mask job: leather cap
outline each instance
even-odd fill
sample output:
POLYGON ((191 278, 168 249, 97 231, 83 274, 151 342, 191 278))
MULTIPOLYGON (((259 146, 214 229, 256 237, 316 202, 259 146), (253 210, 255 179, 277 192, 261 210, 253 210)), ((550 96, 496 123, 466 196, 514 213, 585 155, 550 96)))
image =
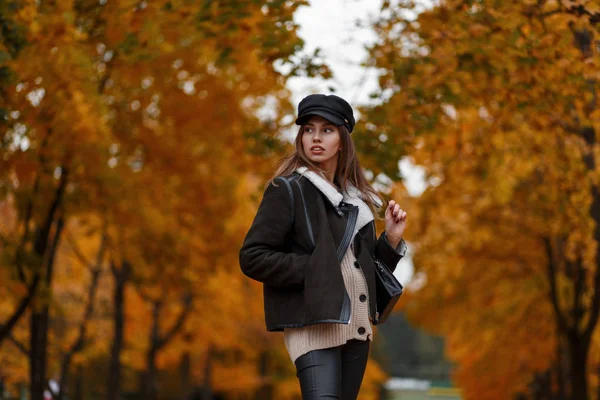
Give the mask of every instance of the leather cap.
POLYGON ((298 116, 295 122, 298 126, 306 121, 307 117, 314 115, 320 116, 339 126, 344 125, 351 134, 355 123, 352 107, 345 100, 338 96, 334 95, 316 94, 312 94, 302 99, 298 106, 298 116))

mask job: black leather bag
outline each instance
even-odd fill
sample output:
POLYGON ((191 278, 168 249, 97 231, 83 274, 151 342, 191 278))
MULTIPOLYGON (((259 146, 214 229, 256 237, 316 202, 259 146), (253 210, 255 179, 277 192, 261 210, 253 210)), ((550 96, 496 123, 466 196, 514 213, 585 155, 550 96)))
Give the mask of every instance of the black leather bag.
POLYGON ((373 257, 375 266, 376 288, 376 295, 377 309, 376 320, 372 322, 375 325, 380 324, 386 321, 403 292, 403 287, 386 265, 381 261, 374 257, 373 257))
POLYGON ((376 294, 376 317, 372 325, 377 325, 386 321, 403 292, 403 287, 387 266, 372 253, 362 235, 358 233, 373 260, 375 268, 376 294))

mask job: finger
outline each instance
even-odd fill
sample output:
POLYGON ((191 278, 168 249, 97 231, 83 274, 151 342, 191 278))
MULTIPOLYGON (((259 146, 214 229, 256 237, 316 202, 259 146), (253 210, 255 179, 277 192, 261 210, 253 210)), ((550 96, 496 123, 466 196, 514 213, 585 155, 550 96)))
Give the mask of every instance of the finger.
POLYGON ((397 203, 394 207, 393 214, 394 217, 398 216, 400 209, 400 207, 397 203))
POLYGON ((393 209, 395 205, 395 202, 392 200, 391 200, 386 209, 385 213, 385 217, 388 218, 392 217, 393 209))
POLYGON ((401 220, 404 220, 402 221, 406 220, 407 216, 407 213, 403 211, 402 213, 401 220))

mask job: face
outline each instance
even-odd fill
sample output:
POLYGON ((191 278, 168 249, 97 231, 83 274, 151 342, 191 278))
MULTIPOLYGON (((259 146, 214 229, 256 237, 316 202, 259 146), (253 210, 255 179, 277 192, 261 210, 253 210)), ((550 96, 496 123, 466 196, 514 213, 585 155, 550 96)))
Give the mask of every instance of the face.
POLYGON ((337 166, 337 162, 341 148, 340 132, 337 126, 321 116, 313 116, 302 126, 302 144, 304 152, 309 159, 314 163, 319 166, 326 169, 337 166))

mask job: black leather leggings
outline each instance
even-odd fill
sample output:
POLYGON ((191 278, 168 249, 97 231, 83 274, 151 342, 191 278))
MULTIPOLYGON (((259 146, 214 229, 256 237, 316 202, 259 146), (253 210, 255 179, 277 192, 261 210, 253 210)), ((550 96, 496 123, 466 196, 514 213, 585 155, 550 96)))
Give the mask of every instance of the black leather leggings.
POLYGON ((366 367, 369 351, 370 341, 351 340, 342 346, 312 351, 298 358, 295 363, 303 400, 319 400, 323 399, 356 400, 358 395, 366 367))

